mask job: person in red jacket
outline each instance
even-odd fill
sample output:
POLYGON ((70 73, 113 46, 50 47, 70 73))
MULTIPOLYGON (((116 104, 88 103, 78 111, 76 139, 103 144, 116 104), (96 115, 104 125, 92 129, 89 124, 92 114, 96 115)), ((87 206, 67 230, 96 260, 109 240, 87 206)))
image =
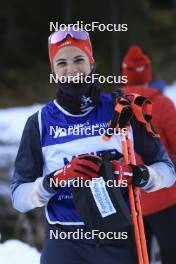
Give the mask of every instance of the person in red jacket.
MULTIPOLYGON (((149 86, 149 84, 152 79, 152 67, 150 58, 137 46, 132 46, 128 51, 122 62, 122 75, 127 76, 128 82, 124 88, 124 93, 137 93, 151 100, 153 104, 152 118, 152 122, 160 137, 161 141, 168 153, 171 159, 173 160, 176 153, 176 110, 172 101, 165 96, 163 96, 159 90, 149 86)), ((145 193, 141 190, 141 197, 144 220, 148 245, 149 252, 151 248, 151 238, 153 233, 156 237, 160 247, 161 256, 163 264, 175 264, 176 262, 175 237, 176 239, 176 183, 174 186, 168 189, 165 188, 151 193, 145 193)), ((141 164, 141 158, 137 156, 137 163, 141 164)))

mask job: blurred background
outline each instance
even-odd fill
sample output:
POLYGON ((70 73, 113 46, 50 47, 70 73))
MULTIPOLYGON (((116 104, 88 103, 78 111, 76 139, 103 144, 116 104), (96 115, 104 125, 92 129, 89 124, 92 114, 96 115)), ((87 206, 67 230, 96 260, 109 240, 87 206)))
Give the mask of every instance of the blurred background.
MULTIPOLYGON (((1 2, 0 15, 0 121, 0 225, 1 243, 11 239, 17 239, 26 243, 36 248, 40 251, 43 237, 43 215, 42 210, 35 210, 26 214, 21 214, 12 209, 10 199, 9 181, 13 172, 13 166, 21 135, 24 125, 28 116, 35 112, 45 103, 50 99, 54 97, 55 90, 49 82, 50 67, 48 57, 48 50, 49 22, 57 22, 61 24, 75 23, 82 20, 84 24, 94 21, 106 24, 110 23, 121 24, 128 24, 128 31, 124 32, 101 32, 97 30, 90 33, 95 59, 97 63, 98 72, 105 75, 112 74, 120 75, 120 68, 122 59, 129 47, 134 44, 138 44, 152 59, 154 79, 161 78, 165 80, 167 84, 165 93, 172 98, 176 97, 176 32, 175 28, 176 24, 176 0, 139 0, 83 1, 79 0, 75 1, 71 0, 33 1, 11 0, 10 2, 6 1, 1 2)), ((106 84, 103 89, 110 92, 112 88, 106 84)))

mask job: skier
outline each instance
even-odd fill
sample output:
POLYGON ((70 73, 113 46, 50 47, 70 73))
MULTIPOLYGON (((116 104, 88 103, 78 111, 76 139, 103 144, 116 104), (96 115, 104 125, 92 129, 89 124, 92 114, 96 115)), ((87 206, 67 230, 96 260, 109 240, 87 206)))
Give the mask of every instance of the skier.
MULTIPOLYGON (((99 176, 102 163, 102 151, 108 151, 112 153, 122 153, 120 135, 115 135, 108 141, 104 141, 99 132, 89 134, 75 134, 70 132, 74 128, 92 129, 96 127, 100 128, 104 125, 107 127, 114 113, 115 104, 111 94, 101 93, 99 82, 74 82, 73 78, 79 74, 91 77, 95 72, 95 64, 88 32, 72 29, 54 32, 49 38, 49 55, 52 72, 59 77, 56 94, 56 99, 48 102, 40 111, 29 117, 24 129, 15 164, 15 170, 11 186, 12 190, 12 199, 14 208, 24 213, 37 207, 45 206, 46 220, 47 218, 45 239, 41 257, 41 264, 47 264, 96 263, 127 264, 134 263, 131 258, 129 247, 125 241, 119 240, 83 239, 60 239, 51 239, 49 230, 56 231, 60 234, 77 231, 79 229, 87 230, 73 202, 73 194, 70 186, 63 187, 61 183, 65 182, 69 183, 71 179, 91 180, 99 176), (72 81, 61 82, 62 75, 72 81), (51 185, 51 181, 58 184, 51 185)), ((175 174, 173 166, 159 140, 148 135, 143 125, 133 119, 131 125, 133 129, 129 135, 134 141, 134 148, 144 160, 146 166, 136 166, 139 173, 134 173, 130 165, 128 166, 117 160, 113 159, 113 170, 117 173, 120 167, 124 175, 128 173, 130 179, 138 186, 149 192, 173 185, 175 181, 175 174), (147 174, 147 178, 143 178, 143 170, 147 174)), ((85 209, 89 201, 86 200, 85 209)), ((116 180, 120 175, 116 174, 116 180)))
MULTIPOLYGON (((161 141, 168 153, 172 161, 176 153, 176 112, 175 107, 171 100, 165 96, 161 94, 164 89, 163 85, 165 81, 161 80, 159 83, 155 82, 151 82, 152 78, 152 67, 150 58, 145 54, 143 52, 139 46, 131 46, 129 49, 123 60, 122 67, 122 74, 127 76, 128 81, 127 85, 124 89, 125 93, 137 93, 150 99, 153 103, 153 123, 160 136, 161 141)), ((149 252, 151 251, 151 240, 153 233, 156 237, 160 247, 162 263, 165 264, 174 264, 176 261, 176 254, 174 244, 176 233, 176 224, 174 220, 176 213, 176 183, 171 188, 167 189, 166 188, 150 193, 141 192, 141 199, 144 218, 144 222, 146 231, 146 236, 148 244, 149 252)), ((141 161, 138 157, 138 161, 141 165, 141 161)))

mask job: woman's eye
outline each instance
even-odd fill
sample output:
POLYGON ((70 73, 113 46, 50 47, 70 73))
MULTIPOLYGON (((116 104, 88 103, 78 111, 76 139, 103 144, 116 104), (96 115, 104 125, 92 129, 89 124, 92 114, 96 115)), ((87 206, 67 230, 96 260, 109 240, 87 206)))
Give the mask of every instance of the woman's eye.
POLYGON ((65 66, 66 64, 66 62, 59 62, 58 61, 57 66, 65 66))
POLYGON ((83 62, 85 60, 82 58, 77 59, 75 61, 76 63, 83 62))

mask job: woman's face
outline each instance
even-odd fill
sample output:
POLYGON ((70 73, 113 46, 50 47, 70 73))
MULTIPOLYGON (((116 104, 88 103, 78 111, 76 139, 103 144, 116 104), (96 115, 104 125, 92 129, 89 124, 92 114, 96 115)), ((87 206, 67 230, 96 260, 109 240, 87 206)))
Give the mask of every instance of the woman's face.
POLYGON ((58 51, 55 56, 53 62, 54 71, 58 76, 59 77, 64 76, 66 77, 71 76, 75 76, 79 73, 81 73, 85 75, 85 76, 89 74, 91 71, 91 65, 88 56, 80 49, 74 46, 66 46, 68 47, 64 47, 58 51))

